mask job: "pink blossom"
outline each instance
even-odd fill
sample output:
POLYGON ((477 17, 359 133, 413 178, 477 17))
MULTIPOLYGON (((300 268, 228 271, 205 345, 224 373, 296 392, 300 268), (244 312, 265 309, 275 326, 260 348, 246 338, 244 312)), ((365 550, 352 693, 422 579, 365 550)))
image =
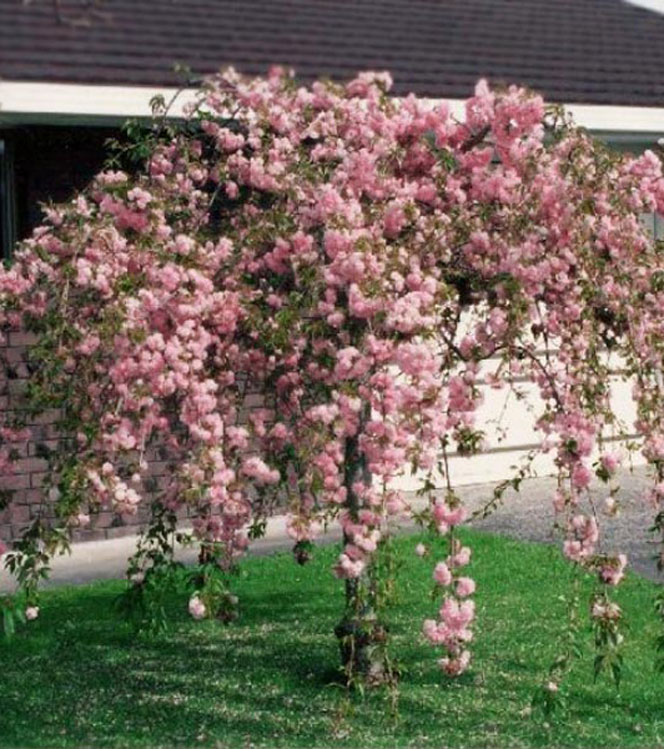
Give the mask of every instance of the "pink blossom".
POLYGON ((90 514, 81 512, 74 517, 72 521, 72 525, 79 528, 86 528, 90 523, 90 514))
POLYGON ((366 562, 361 558, 353 560, 346 554, 341 554, 337 564, 334 568, 334 572, 337 577, 341 579, 351 579, 360 577, 366 566, 366 562))
POLYGON ((580 562, 591 556, 594 551, 599 538, 599 530, 595 518, 590 516, 585 516, 580 514, 573 517, 569 525, 569 530, 570 536, 565 542, 563 548, 566 557, 574 561, 580 562))
POLYGON ((462 547, 459 551, 449 557, 448 564, 452 567, 461 567, 465 566, 470 562, 471 552, 470 547, 462 547))
POLYGON ((28 621, 32 621, 38 618, 40 610, 38 606, 28 606, 25 610, 25 617, 28 621))
POLYGON ((606 470, 609 474, 614 474, 621 462, 621 455, 616 452, 606 452, 601 457, 601 464, 606 470))
POLYGON ((466 671, 470 664, 471 656, 469 650, 464 650, 456 657, 445 657, 439 660, 439 667, 449 676, 455 677, 460 675, 466 671))
POLYGON ((559 491, 554 493, 553 503, 554 511, 557 513, 561 513, 565 509, 567 499, 563 493, 559 491))
POLYGON ((600 578, 603 582, 613 586, 618 585, 624 576, 627 563, 627 558, 625 554, 618 554, 615 558, 607 559, 600 568, 599 574, 600 578))
POLYGON ((591 608, 591 617, 595 619, 603 619, 609 621, 616 621, 620 619, 622 614, 620 607, 614 602, 608 601, 598 598, 593 601, 591 608))
POLYGON ((252 456, 245 459, 242 466, 242 470, 243 474, 249 477, 254 478, 257 482, 265 484, 276 484, 280 479, 280 475, 278 470, 269 468, 265 462, 260 458, 256 456, 252 456))
POLYGON ((455 591, 458 596, 463 598, 471 595, 475 592, 476 586, 475 582, 473 579, 466 577, 459 577, 456 582, 456 587, 455 591))
POLYGON ((295 516, 288 517, 286 525, 286 529, 288 536, 297 542, 304 541, 312 541, 316 539, 322 530, 320 523, 318 521, 295 516))
POLYGON ((449 585, 452 581, 452 574, 449 569, 447 565, 443 562, 439 562, 435 567, 433 574, 433 577, 437 584, 444 586, 449 585))
POLYGON ((437 501, 433 507, 433 517, 439 532, 442 536, 447 533, 450 527, 458 525, 464 521, 466 517, 466 509, 462 506, 451 508, 446 502, 437 501))
POLYGON ((572 483, 576 488, 581 489, 588 487, 592 478, 592 472, 587 466, 581 463, 576 463, 572 471, 572 483))
POLYGON ((444 601, 440 611, 441 619, 450 629, 459 631, 463 630, 473 621, 475 613, 475 603, 471 600, 460 603, 451 597, 447 597, 444 601))
POLYGON ((205 605, 199 596, 195 594, 191 597, 189 601, 188 608, 190 614, 195 620, 200 620, 206 617, 207 613, 207 609, 205 605))
POLYGON ((438 623, 432 619, 428 619, 423 622, 423 634, 430 644, 435 645, 442 645, 446 643, 449 637, 448 632, 445 626, 438 623))

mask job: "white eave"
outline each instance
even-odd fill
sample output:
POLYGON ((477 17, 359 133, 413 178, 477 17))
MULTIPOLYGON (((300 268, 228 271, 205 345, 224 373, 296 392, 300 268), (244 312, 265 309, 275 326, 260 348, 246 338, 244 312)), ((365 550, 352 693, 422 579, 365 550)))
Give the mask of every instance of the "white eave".
MULTIPOLYGON (((566 111, 570 113, 577 124, 596 134, 609 136, 618 141, 645 141, 660 138, 664 133, 664 107, 644 107, 609 105, 579 104, 564 104, 566 111)), ((451 110, 459 118, 463 117, 464 109, 464 102, 460 100, 450 100, 451 110)))
MULTIPOLYGON (((176 93, 176 100, 169 114, 181 117, 184 104, 193 100, 196 92, 191 89, 179 90, 175 88, 158 88, 134 86, 89 85, 11 81, 0 81, 0 126, 6 126, 35 123, 48 124, 117 124, 129 118, 151 117, 150 100, 160 94, 168 103, 176 93)), ((578 124, 596 133, 612 134, 618 138, 641 139, 659 138, 664 132, 664 108, 571 104, 566 107, 578 124)), ((449 100, 452 111, 459 116, 463 116, 463 100, 449 100)))
POLYGON ((0 81, 0 125, 25 124, 117 124, 129 118, 148 118, 152 116, 150 102, 156 96, 162 96, 168 104, 176 96, 169 113, 173 117, 182 116, 184 104, 193 100, 196 92, 192 90, 163 87, 154 87, 70 84, 12 81, 0 81))
POLYGON ((664 0, 626 0, 628 4, 657 13, 664 14, 664 0))

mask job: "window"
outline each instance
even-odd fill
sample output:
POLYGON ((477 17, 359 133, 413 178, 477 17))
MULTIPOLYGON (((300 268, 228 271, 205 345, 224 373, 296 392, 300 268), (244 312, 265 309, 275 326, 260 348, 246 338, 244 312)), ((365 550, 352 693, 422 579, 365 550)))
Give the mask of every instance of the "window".
POLYGON ((655 239, 664 239, 664 216, 654 213, 649 213, 642 216, 643 223, 655 239))
POLYGON ((11 143, 5 139, 0 138, 0 250, 3 261, 11 258, 14 245, 17 239, 16 222, 16 205, 15 200, 13 150, 11 143))
POLYGON ((654 225, 653 232, 654 236, 658 239, 664 239, 664 218, 662 215, 655 213, 654 216, 654 225))
POLYGON ((102 167, 107 156, 106 139, 120 137, 121 133, 116 128, 48 126, 25 126, 11 131, 0 131, 0 253, 3 260, 10 259, 17 241, 29 236, 43 220, 42 204, 50 201, 59 202, 70 200, 78 190, 82 190, 102 167))

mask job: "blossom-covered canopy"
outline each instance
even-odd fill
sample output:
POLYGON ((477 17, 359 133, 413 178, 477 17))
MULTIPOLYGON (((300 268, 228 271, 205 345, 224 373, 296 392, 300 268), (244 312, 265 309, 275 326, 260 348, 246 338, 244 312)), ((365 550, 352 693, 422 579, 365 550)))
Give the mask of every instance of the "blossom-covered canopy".
MULTIPOLYGON (((660 247, 641 225, 640 214, 664 208, 661 162, 651 151, 638 158, 613 155, 532 94, 515 88, 494 93, 482 81, 458 121, 445 103, 389 98, 389 75, 364 73, 346 85, 319 82, 306 89, 277 68, 266 78, 244 79, 231 70, 208 81, 184 127, 155 129, 141 146, 148 153, 144 170, 105 170, 74 201, 47 209, 47 220, 17 251, 13 264, 0 275, 0 306, 6 328, 21 326, 36 333, 32 373, 21 407, 59 409, 63 449, 52 451, 49 493, 57 514, 55 524, 39 516, 20 549, 29 558, 37 537, 50 551, 100 507, 131 514, 145 501, 172 515, 186 506, 194 513, 193 534, 223 569, 229 569, 275 507, 288 506, 288 528, 302 559, 323 523, 336 517, 346 540, 333 572, 349 581, 356 611, 372 599, 381 546, 392 528, 412 513, 410 499, 392 487, 394 478, 411 471, 420 476, 428 507, 417 517, 445 538, 467 515, 448 479, 447 458, 452 450, 470 455, 483 449, 483 434, 475 419, 484 381, 500 389, 522 377, 535 384, 541 397, 537 422, 544 450, 553 451, 560 474, 555 506, 567 531, 564 554, 598 573, 604 584, 619 582, 626 560, 614 550, 600 551, 597 518, 585 495, 594 474, 611 483, 620 456, 604 449, 605 439, 625 433, 611 410, 607 351, 619 354, 626 377, 633 377, 644 455, 655 468, 654 504, 664 498, 661 364, 664 341, 664 265, 660 247), (148 493, 150 461, 156 451, 173 465, 168 485, 148 493), (481 369, 488 357, 501 359, 497 371, 481 369)), ((446 559, 436 560, 433 579, 443 599, 438 618, 424 622, 424 635, 444 650, 441 666, 452 675, 468 666, 475 583, 461 574, 471 555, 452 534, 446 559)), ((7 421, 3 465, 11 471, 11 451, 26 435, 7 421)), ((191 609, 205 616, 205 602, 198 596, 191 609)))

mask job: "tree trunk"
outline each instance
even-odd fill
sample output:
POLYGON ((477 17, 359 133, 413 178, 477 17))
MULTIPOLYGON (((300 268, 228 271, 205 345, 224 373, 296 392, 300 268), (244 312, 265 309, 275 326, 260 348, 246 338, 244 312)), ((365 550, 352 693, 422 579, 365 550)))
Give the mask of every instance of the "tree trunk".
MULTIPOLYGON (((339 638, 342 663, 350 684, 357 679, 365 684, 374 685, 386 682, 389 678, 385 648, 387 637, 386 630, 379 620, 375 608, 375 585, 366 571, 358 578, 345 580, 346 608, 344 616, 335 629, 335 634, 339 638)), ((361 501, 353 490, 353 484, 360 483, 368 487, 371 482, 371 475, 367 468, 364 457, 359 450, 358 438, 354 436, 346 439, 345 452, 344 485, 347 491, 347 500, 346 505, 352 517, 358 520, 361 501)), ((344 535, 344 545, 353 541, 344 535)), ((363 421, 369 416, 363 413, 363 421)))

